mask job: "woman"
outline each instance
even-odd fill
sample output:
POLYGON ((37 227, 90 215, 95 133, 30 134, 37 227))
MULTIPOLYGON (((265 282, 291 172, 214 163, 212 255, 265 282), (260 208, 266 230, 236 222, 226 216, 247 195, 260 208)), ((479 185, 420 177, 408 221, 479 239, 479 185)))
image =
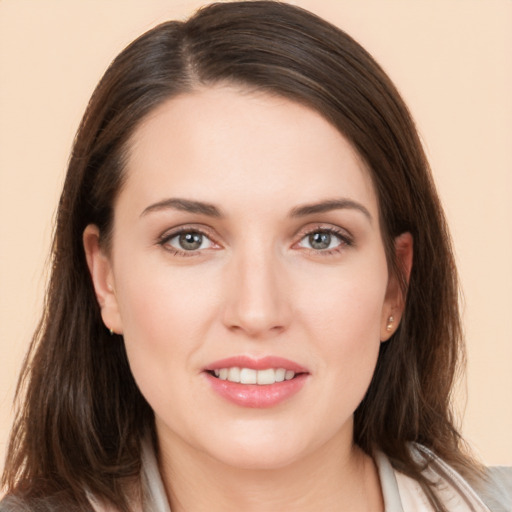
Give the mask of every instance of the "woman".
POLYGON ((466 451, 452 420, 449 397, 461 349, 456 275, 444 218, 412 120, 392 83, 368 54, 346 34, 301 9, 273 2, 242 2, 208 6, 186 22, 168 22, 144 34, 117 57, 97 87, 78 132, 60 202, 53 251, 53 266, 45 314, 22 375, 23 401, 14 426, 3 480, 9 493, 0 510, 214 510, 218 509, 275 510, 506 510, 506 496, 466 451))

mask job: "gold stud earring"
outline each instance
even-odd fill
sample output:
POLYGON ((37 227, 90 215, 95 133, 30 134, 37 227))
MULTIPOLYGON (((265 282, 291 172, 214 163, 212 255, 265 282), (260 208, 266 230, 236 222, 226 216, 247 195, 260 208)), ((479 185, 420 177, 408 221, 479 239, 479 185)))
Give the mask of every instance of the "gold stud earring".
POLYGON ((111 336, 115 333, 114 332, 112 328, 109 328, 109 332, 111 336))
POLYGON ((389 315, 387 325, 386 324, 386 329, 389 333, 392 330, 394 321, 394 317, 389 315))

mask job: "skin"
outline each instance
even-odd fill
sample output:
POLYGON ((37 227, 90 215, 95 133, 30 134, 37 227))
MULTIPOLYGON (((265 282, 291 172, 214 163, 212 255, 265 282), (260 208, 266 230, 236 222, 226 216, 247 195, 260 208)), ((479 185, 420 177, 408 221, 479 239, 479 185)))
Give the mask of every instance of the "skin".
MULTIPOLYGON (((185 510, 339 510, 384 510, 374 461, 353 445, 353 414, 369 386, 381 343, 390 337, 400 321, 402 299, 396 279, 389 275, 379 223, 378 203, 368 170, 346 139, 317 112, 286 99, 224 85, 204 89, 174 98, 157 108, 133 134, 126 171, 128 178, 116 201, 112 245, 108 254, 101 249, 97 227, 90 225, 84 233, 84 246, 105 325, 123 335, 131 368, 140 389, 155 412, 162 475, 173 512, 185 510), (300 392, 272 408, 254 409, 233 404, 212 391, 203 368, 219 359, 239 355, 284 357, 304 366, 309 374, 300 392), (183 210, 162 203, 172 197, 215 205, 221 216, 183 210), (199 250, 184 250, 175 228, 204 233, 199 250), (351 201, 340 208, 294 216, 300 207, 339 199, 351 201), (327 249, 312 245, 311 233, 328 235, 333 229, 327 249), (394 320, 391 330, 387 328, 391 314, 394 320)), ((396 239, 396 252, 410 270, 413 243, 408 233, 396 239)))

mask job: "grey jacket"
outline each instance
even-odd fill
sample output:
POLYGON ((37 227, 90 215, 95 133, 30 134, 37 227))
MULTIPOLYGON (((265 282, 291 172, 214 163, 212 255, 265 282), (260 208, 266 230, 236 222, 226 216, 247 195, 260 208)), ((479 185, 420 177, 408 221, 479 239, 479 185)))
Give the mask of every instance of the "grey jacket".
MULTIPOLYGON (((450 512, 512 512, 512 467, 495 467, 489 469, 488 480, 478 489, 473 488, 462 476, 427 449, 419 445, 412 445, 411 449, 415 457, 421 460, 428 458, 430 462, 425 471, 425 476, 436 483, 436 491, 438 496, 450 512)), ((375 453, 375 459, 379 474, 385 505, 385 512, 434 512, 419 483, 395 470, 386 456, 381 453, 375 453)), ((159 471, 155 455, 148 442, 143 445, 142 477, 145 498, 138 508, 140 512, 171 512, 162 480, 159 471)), ((0 504, 0 512, 68 512, 55 505, 55 501, 50 498, 39 500, 37 504, 24 504, 11 497, 7 497, 0 504)), ((115 512, 113 508, 102 505, 90 495, 91 507, 89 512, 115 512)))

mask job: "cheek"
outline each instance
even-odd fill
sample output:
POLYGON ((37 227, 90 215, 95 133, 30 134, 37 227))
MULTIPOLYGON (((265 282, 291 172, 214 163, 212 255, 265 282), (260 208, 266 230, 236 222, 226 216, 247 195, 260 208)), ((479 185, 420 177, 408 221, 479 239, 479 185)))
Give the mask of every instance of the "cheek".
POLYGON ((367 259, 338 269, 329 269, 314 274, 310 273, 306 283, 303 277, 300 289, 295 290, 296 295, 300 297, 300 316, 306 318, 309 325, 322 339, 331 341, 334 346, 339 346, 338 340, 343 340, 347 343, 364 344, 365 340, 373 339, 380 341, 380 325, 387 287, 387 266, 384 257, 367 259))
POLYGON ((370 380, 374 369, 380 345, 380 319, 382 304, 382 299, 378 296, 363 294, 361 289, 355 289, 339 295, 336 308, 327 304, 317 310, 315 315, 310 317, 315 326, 317 344, 323 353, 327 371, 331 374, 334 386, 343 387, 344 394, 353 386, 359 387, 370 380))
POLYGON ((212 314, 216 296, 212 281, 211 271, 198 266, 190 268, 184 267, 174 267, 166 263, 165 255, 156 253, 150 257, 133 255, 129 260, 120 262, 116 267, 116 277, 119 305, 125 336, 136 335, 146 342, 157 341, 164 339, 190 346, 190 340, 195 340, 212 314))
POLYGON ((373 375, 380 345, 381 320, 387 285, 387 267, 384 260, 380 259, 360 267, 354 266, 328 279, 321 279, 317 276, 316 283, 324 282, 322 287, 307 286, 303 294, 301 312, 296 316, 303 319, 304 327, 308 332, 310 340, 314 340, 313 350, 322 354, 320 361, 320 370, 328 376, 330 389, 336 394, 352 401, 355 408, 364 395, 373 375))
POLYGON ((130 259, 129 264, 120 263, 116 269, 116 276, 118 301, 123 327, 123 335, 131 370, 142 392, 151 403, 151 395, 160 396, 162 383, 169 383, 175 379, 183 384, 198 372, 194 364, 194 355, 200 348, 215 314, 216 295, 212 289, 199 291, 206 278, 199 271, 192 272, 146 261, 140 263, 135 256, 130 259))

